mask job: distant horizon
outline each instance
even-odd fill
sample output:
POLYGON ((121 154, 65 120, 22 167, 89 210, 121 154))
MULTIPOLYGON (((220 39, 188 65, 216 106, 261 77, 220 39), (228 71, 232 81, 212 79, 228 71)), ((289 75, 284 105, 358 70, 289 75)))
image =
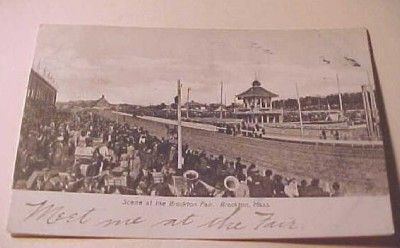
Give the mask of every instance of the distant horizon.
MULTIPOLYGON (((149 104, 145 105, 137 104, 133 104, 124 102, 114 103, 108 100, 107 96, 105 94, 104 96, 105 98, 110 104, 115 105, 127 104, 128 105, 145 107, 150 106, 155 106, 165 103, 163 104, 169 105, 173 103, 173 98, 170 99, 172 100, 170 103, 164 102, 149 104)), ((100 99, 101 99, 101 94, 100 97, 93 99, 78 99, 74 100, 60 101, 56 98, 56 103, 67 103, 83 101, 96 101, 100 99)), ((314 95, 300 96, 300 100, 301 99, 308 97, 321 97, 321 98, 330 96, 331 95, 338 95, 338 93, 331 93, 333 94, 323 95, 314 95)), ((196 100, 190 99, 189 103, 190 102, 196 102, 196 103, 208 105, 213 104, 220 104, 220 102, 211 102, 207 103, 198 101, 196 100)), ((272 102, 284 100, 295 100, 298 98, 286 98, 284 99, 280 98, 278 99, 272 100, 272 102)), ((360 91, 357 91, 353 92, 341 92, 342 95, 345 94, 363 93, 360 91)), ((183 102, 182 101, 182 106, 183 106, 188 102, 182 98, 183 102)), ((226 106, 228 106, 234 104, 234 102, 230 102, 230 103, 227 102, 226 106)), ((222 104, 225 105, 225 103, 222 104)))

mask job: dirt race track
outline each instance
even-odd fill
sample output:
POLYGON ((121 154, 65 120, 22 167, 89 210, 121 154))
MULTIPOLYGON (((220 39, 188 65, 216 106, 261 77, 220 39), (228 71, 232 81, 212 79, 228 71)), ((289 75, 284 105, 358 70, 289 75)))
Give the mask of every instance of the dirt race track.
MULTIPOLYGON (((262 168, 268 168, 287 177, 294 177, 300 180, 301 179, 319 178, 323 181, 331 183, 335 181, 339 182, 343 189, 345 195, 373 195, 388 194, 387 176, 386 174, 384 153, 382 147, 368 148, 323 145, 303 144, 243 137, 236 137, 225 134, 190 128, 183 128, 183 140, 184 144, 189 144, 190 148, 203 150, 210 154, 218 155, 221 154, 226 156, 231 159, 241 157, 243 161, 253 163, 262 168)), ((165 124, 155 122, 127 116, 123 117, 119 116, 119 121, 124 121, 135 126, 143 127, 153 135, 160 137, 166 137, 166 129, 165 124)), ((115 120, 117 115, 110 112, 101 112, 104 116, 115 120)))

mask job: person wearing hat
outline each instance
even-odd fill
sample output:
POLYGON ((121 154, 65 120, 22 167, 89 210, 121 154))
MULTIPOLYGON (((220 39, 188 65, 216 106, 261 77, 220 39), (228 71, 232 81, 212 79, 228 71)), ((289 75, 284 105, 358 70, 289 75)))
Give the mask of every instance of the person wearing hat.
POLYGON ((61 166, 61 163, 63 159, 63 151, 64 143, 63 145, 64 139, 63 135, 59 135, 56 140, 52 145, 52 165, 56 166, 57 167, 61 166))
POLYGON ((187 190, 185 193, 186 196, 193 197, 206 197, 210 196, 210 193, 204 184, 199 180, 199 173, 193 170, 187 170, 183 175, 185 179, 186 177, 187 183, 187 190))
POLYGON ((246 181, 246 178, 242 180, 240 178, 239 180, 239 184, 238 188, 235 192, 236 197, 242 197, 240 198, 248 197, 250 196, 249 192, 249 188, 246 181))
POLYGON ((157 196, 173 196, 173 194, 170 189, 168 184, 165 179, 163 173, 159 172, 153 172, 152 175, 153 180, 153 184, 150 187, 150 195, 157 196))
POLYGON ((228 175, 235 175, 235 165, 234 161, 231 161, 226 164, 228 164, 227 167, 227 171, 228 175))
POLYGON ((239 186, 239 180, 235 177, 233 176, 229 176, 225 178, 224 182, 224 186, 225 190, 223 195, 221 196, 224 197, 236 197, 236 191, 238 190, 239 186))
POLYGON ((329 194, 325 192, 324 192, 322 188, 321 188, 319 184, 320 184, 320 180, 317 178, 313 178, 309 186, 306 187, 306 190, 305 195, 309 197, 319 197, 326 196, 329 194))
POLYGON ((299 197, 298 184, 295 178, 291 178, 290 180, 289 178, 287 185, 284 186, 284 193, 289 197, 299 197))
POLYGON ((274 197, 287 197, 284 191, 285 187, 285 186, 282 181, 282 176, 278 174, 275 174, 273 178, 273 183, 274 197))
POLYGON ((56 191, 58 186, 59 185, 56 185, 58 180, 54 180, 54 181, 51 179, 58 175, 57 174, 51 171, 47 168, 44 168, 43 171, 43 190, 48 191, 56 191))
POLYGON ((148 185, 145 181, 140 181, 138 184, 137 188, 136 186, 136 195, 148 195, 149 193, 148 185))
POLYGON ((252 164, 248 167, 247 172, 247 176, 251 178, 253 174, 254 171, 256 171, 256 165, 254 163, 250 163, 252 164))
POLYGON ((238 181, 245 180, 246 176, 245 177, 244 171, 246 168, 246 166, 245 165, 241 163, 241 158, 239 157, 237 157, 235 163, 235 176, 240 180, 238 181))
POLYGON ((273 197, 273 182, 271 178, 272 174, 273 174, 271 170, 266 170, 265 172, 265 176, 264 176, 262 184, 264 193, 264 197, 273 197))
POLYGON ((333 197, 343 196, 342 195, 342 193, 340 191, 340 184, 338 182, 334 182, 332 185, 332 191, 330 192, 330 196, 333 197))
POLYGON ((81 147, 85 147, 86 145, 86 140, 88 136, 87 137, 87 132, 84 130, 83 129, 80 133, 80 134, 77 139, 77 146, 81 147))
POLYGON ((298 186, 299 197, 303 197, 306 196, 307 192, 306 194, 306 190, 308 186, 307 180, 303 179, 298 186))
POLYGON ((260 174, 258 169, 257 168, 253 168, 249 171, 251 176, 248 177, 248 180, 247 185, 248 183, 250 197, 264 197, 263 182, 263 178, 260 174))

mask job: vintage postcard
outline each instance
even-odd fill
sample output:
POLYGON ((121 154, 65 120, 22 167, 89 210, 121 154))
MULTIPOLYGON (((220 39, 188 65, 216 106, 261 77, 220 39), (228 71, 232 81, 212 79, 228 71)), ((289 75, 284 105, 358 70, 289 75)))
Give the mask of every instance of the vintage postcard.
POLYGON ((15 235, 225 239, 246 239, 336 237, 389 235, 394 233, 387 177, 379 98, 376 89, 366 29, 268 31, 264 30, 218 30, 49 25, 42 25, 39 30, 36 49, 28 83, 15 166, 12 202, 8 230, 15 235))

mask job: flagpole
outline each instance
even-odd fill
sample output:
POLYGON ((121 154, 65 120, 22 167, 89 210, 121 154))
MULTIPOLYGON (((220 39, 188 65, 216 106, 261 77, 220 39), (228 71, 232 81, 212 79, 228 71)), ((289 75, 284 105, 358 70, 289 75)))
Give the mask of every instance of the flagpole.
POLYGON ((304 133, 303 127, 302 114, 301 108, 301 104, 299 96, 297 81, 296 83, 296 92, 298 104, 299 109, 298 107, 298 109, 300 118, 300 123, 301 133, 302 137, 304 133))
POLYGON ((189 107, 190 93, 191 88, 189 87, 188 86, 187 93, 187 105, 186 118, 189 119, 189 107))
POLYGON ((227 106, 227 95, 225 90, 224 95, 224 105, 227 106))
POLYGON ((340 85, 339 80, 338 73, 336 73, 336 78, 338 90, 339 101, 340 107, 340 111, 343 112, 343 108, 342 97, 340 89, 340 85))
MULTIPOLYGON (((224 96, 224 105, 226 109, 227 106, 227 96, 226 91, 225 89, 224 96)), ((227 112, 228 111, 225 111, 224 116, 226 119, 227 112)))
POLYGON ((223 103, 223 83, 221 80, 221 87, 220 92, 221 90, 220 95, 220 119, 224 118, 223 117, 222 107, 223 103))
POLYGON ((233 101, 233 110, 235 114, 236 112, 236 96, 234 96, 233 101))
POLYGON ((178 127, 177 125, 178 131, 178 163, 177 167, 178 169, 182 169, 182 163, 183 165, 182 156, 182 139, 181 120, 181 84, 180 80, 178 80, 177 85, 178 96, 177 107, 177 115, 178 127))

